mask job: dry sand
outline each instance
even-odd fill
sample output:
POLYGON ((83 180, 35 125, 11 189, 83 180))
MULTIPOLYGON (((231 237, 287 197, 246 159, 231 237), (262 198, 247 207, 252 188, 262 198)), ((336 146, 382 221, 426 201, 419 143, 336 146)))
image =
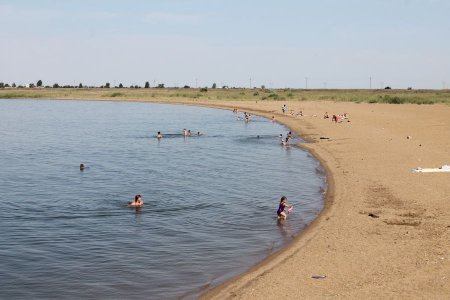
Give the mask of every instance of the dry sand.
POLYGON ((203 295, 207 299, 315 299, 334 298, 357 299, 380 298, 450 299, 450 173, 412 173, 411 169, 418 167, 438 167, 444 164, 450 164, 450 107, 443 105, 403 105, 314 102, 214 102, 195 103, 211 106, 234 107, 267 116, 272 116, 312 142, 304 145, 319 158, 327 169, 330 187, 326 196, 326 206, 320 216, 288 246, 243 274, 203 295), (337 124, 321 117, 326 110, 329 115, 347 112, 351 121, 337 124), (302 110, 306 116, 298 117, 281 114, 281 106, 285 103, 296 112, 302 110), (314 274, 325 275, 325 279, 312 279, 314 274), (379 218, 373 218, 368 214, 375 214, 379 218))

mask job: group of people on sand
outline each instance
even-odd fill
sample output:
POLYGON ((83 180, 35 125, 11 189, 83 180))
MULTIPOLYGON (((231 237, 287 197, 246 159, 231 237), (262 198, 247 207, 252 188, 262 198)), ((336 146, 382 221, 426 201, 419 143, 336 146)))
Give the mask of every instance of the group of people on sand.
POLYGON ((334 115, 332 117, 332 122, 339 123, 343 122, 344 121, 350 122, 349 117, 347 113, 342 113, 344 114, 334 115))

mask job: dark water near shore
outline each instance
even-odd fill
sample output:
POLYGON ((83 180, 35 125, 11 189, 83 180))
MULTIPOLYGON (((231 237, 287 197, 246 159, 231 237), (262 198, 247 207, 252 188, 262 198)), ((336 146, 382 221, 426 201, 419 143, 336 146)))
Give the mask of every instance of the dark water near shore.
POLYGON ((316 217, 323 205, 322 192, 326 184, 318 162, 302 149, 280 146, 278 134, 288 132, 285 127, 256 116, 251 123, 236 121, 234 114, 229 111, 196 107, 139 103, 27 100, 0 100, 0 298, 6 299, 154 299, 193 298, 206 289, 245 270, 286 243, 316 217), (279 198, 284 195, 296 206, 285 225, 277 224, 276 214, 279 198), (138 193, 142 194, 145 206, 138 210, 128 208, 127 203, 138 193), (180 134, 183 127, 205 135, 185 138, 180 134), (160 141, 153 137, 160 130, 167 135, 160 141), (89 167, 83 172, 78 171, 80 162, 89 167))

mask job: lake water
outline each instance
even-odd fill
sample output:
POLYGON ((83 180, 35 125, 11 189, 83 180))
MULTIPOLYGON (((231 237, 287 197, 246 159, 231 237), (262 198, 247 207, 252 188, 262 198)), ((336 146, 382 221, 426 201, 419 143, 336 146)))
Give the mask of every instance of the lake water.
POLYGON ((286 134, 288 128, 256 116, 248 123, 236 120, 236 115, 229 111, 188 106, 137 103, 82 101, 22 100, 0 100, 0 291, 2 299, 157 299, 194 298, 207 289, 247 269, 288 242, 316 217, 323 205, 323 191, 326 187, 325 177, 318 162, 307 152, 298 148, 281 146, 278 137, 280 133, 286 134), (296 207, 284 224, 276 223, 276 211, 282 194, 296 207), (136 194, 141 194, 146 205, 138 210, 126 207, 136 194), (195 132, 201 131, 204 135, 184 138, 181 134, 183 127, 195 132), (159 141, 154 136, 160 131, 166 136, 159 141), (78 168, 83 162, 88 168, 82 172, 78 168))

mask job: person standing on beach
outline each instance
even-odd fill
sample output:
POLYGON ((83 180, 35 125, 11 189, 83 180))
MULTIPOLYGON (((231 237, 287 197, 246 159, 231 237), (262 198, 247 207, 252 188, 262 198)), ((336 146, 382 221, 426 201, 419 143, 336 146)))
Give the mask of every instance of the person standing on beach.
POLYGON ((288 108, 285 103, 282 108, 283 115, 288 109, 288 108))
POLYGON ((289 208, 293 206, 291 205, 290 205, 285 201, 287 201, 287 197, 286 196, 282 196, 280 200, 279 209, 278 207, 277 214, 277 218, 278 220, 282 219, 285 220, 287 219, 287 215, 285 211, 286 208, 289 208))

